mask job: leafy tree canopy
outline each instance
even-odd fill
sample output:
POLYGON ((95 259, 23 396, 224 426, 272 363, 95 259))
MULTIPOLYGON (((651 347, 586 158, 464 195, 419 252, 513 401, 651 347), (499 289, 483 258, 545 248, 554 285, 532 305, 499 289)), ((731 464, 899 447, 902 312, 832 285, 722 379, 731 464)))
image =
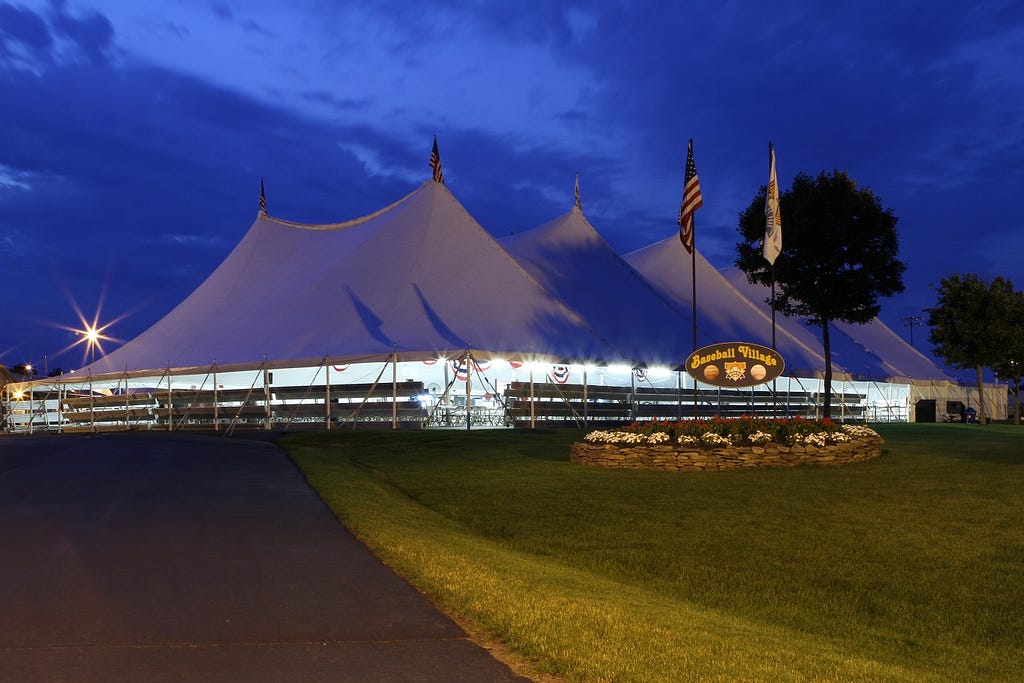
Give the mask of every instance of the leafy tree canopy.
MULTIPOLYGON (((813 324, 839 320, 855 324, 868 322, 880 312, 879 298, 903 292, 902 276, 906 267, 898 258, 897 218, 890 209, 883 208, 879 199, 870 189, 860 187, 845 172, 835 171, 830 174, 822 172, 815 178, 801 172, 796 176, 790 189, 780 196, 783 231, 782 251, 775 263, 776 309, 787 315, 803 317, 813 324)), ((772 268, 762 255, 761 243, 765 230, 764 207, 766 188, 762 188, 749 207, 740 214, 739 229, 743 241, 737 244, 737 266, 746 273, 751 282, 770 286, 772 279, 772 268)))
POLYGON ((776 287, 771 300, 777 310, 788 316, 798 316, 821 328, 825 360, 825 389, 824 416, 830 416, 832 371, 829 324, 834 320, 856 324, 870 322, 880 311, 879 298, 903 291, 902 275, 906 267, 898 258, 897 217, 867 188, 861 188, 844 172, 837 170, 830 174, 822 172, 816 178, 801 172, 794 179, 791 188, 780 196, 782 223, 782 249, 773 266, 763 257, 762 244, 765 232, 765 199, 768 189, 763 187, 739 217, 739 231, 743 241, 737 244, 737 265, 752 283, 776 287))
MULTIPOLYGON (((982 368, 991 367, 999 377, 1009 380, 1018 404, 1017 421, 1020 419, 1019 399, 1021 368, 1024 363, 1024 293, 1015 290, 1012 282, 999 276, 988 283, 975 274, 951 275, 942 279, 937 289, 938 298, 935 306, 926 310, 930 329, 929 337, 936 354, 951 366, 963 369, 975 368, 977 376, 979 396, 983 396, 982 368)), ((981 421, 985 421, 983 400, 981 402, 981 421)))
POLYGON ((999 276, 987 283, 974 273, 943 278, 937 288, 937 302, 934 307, 926 309, 930 331, 929 338, 937 355, 950 365, 962 369, 981 367, 994 367, 1010 359, 1010 350, 1014 343, 1015 307, 1019 305, 1020 294, 1015 292, 1012 282, 999 276))

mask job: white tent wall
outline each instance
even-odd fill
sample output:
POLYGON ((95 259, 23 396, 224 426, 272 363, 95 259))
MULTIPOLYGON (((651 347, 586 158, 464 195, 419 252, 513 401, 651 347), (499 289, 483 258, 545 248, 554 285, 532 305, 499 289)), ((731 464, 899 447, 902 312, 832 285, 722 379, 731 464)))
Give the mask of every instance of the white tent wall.
MULTIPOLYGON (((972 407, 976 410, 980 407, 978 387, 952 382, 914 382, 910 387, 910 395, 908 400, 910 405, 910 421, 930 421, 917 412, 921 402, 934 401, 935 421, 957 421, 947 406, 957 401, 966 407, 972 407)), ((987 418, 1001 420, 1009 418, 1008 401, 1008 390, 1006 384, 986 383, 984 387, 984 408, 987 418)))

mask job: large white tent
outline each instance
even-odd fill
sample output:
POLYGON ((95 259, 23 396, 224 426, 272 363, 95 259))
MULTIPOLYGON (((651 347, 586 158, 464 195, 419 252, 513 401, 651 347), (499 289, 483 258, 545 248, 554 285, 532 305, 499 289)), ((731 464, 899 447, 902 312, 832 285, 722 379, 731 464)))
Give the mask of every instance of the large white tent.
MULTIPOLYGON (((332 421, 331 406, 344 399, 357 413, 369 398, 381 400, 383 367, 391 365, 389 396, 392 416, 422 399, 409 393, 425 392, 432 406, 455 406, 449 391, 457 380, 464 382, 465 424, 470 424, 474 391, 494 410, 512 414, 511 404, 528 398, 531 424, 538 399, 568 406, 561 415, 575 419, 602 412, 608 420, 634 417, 666 415, 666 403, 682 402, 685 378, 677 370, 692 350, 690 258, 675 235, 623 257, 618 256, 576 208, 546 224, 498 242, 479 225, 441 182, 429 181, 403 198, 369 216, 334 224, 298 224, 260 212, 242 240, 205 282, 157 323, 132 340, 73 375, 26 387, 56 394, 56 424, 86 418, 95 429, 98 392, 108 393, 102 417, 108 425, 166 424, 221 424, 224 411, 233 410, 232 424, 248 411, 269 426, 279 414, 332 421), (347 398, 338 398, 337 382, 353 385, 347 398), (348 368, 374 365, 381 370, 350 372, 348 368), (535 395, 535 382, 555 385, 535 395), (588 395, 588 383, 607 389, 588 395), (564 393, 574 382, 583 392, 564 393), (399 400, 399 374, 406 385, 399 400)), ((698 345, 727 341, 770 342, 771 325, 762 294, 728 270, 724 275, 697 253, 698 345)), ((946 383, 945 374, 878 322, 856 329, 841 326, 832 361, 842 380, 908 378, 920 382, 946 383)), ((820 389, 800 383, 798 378, 819 378, 825 367, 820 340, 799 322, 780 319, 775 339, 807 407, 814 410, 820 389)), ((886 415, 906 415, 905 395, 890 389, 880 394, 886 415)), ((856 405, 852 415, 868 416, 864 390, 851 387, 856 405)), ((722 410, 721 390, 716 403, 704 398, 705 411, 722 410)), ((696 408, 700 387, 691 380, 688 390, 696 408)), ((749 408, 759 400, 751 390, 749 408)))
POLYGON ((116 373, 127 369, 203 366, 215 361, 222 367, 261 363, 266 357, 278 364, 318 364, 326 358, 338 361, 385 358, 395 350, 407 358, 432 358, 463 353, 468 349, 513 356, 536 354, 572 360, 595 358, 618 359, 623 355, 606 340, 599 338, 583 319, 544 288, 497 244, 441 183, 428 182, 404 198, 369 216, 339 224, 315 225, 287 222, 261 213, 242 240, 212 275, 178 306, 145 332, 90 366, 92 373, 116 373))

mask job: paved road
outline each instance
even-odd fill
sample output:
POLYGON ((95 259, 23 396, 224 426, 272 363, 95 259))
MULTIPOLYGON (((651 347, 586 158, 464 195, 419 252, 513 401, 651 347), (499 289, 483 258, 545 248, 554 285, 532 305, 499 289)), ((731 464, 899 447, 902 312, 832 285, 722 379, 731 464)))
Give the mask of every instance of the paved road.
POLYGON ((464 632, 382 564, 343 528, 280 449, 270 443, 214 436, 144 434, 0 437, 0 681, 445 681, 524 681, 468 640, 464 632))

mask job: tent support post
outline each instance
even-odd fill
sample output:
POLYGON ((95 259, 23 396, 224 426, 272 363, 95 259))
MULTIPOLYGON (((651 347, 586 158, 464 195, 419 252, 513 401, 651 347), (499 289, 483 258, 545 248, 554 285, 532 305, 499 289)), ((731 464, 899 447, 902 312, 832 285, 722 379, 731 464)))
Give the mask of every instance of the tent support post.
POLYGON ((635 367, 630 369, 630 421, 635 423, 637 414, 636 405, 636 389, 635 385, 636 369, 635 367))
POLYGON ((92 432, 96 433, 94 397, 92 375, 90 367, 89 376, 90 409, 90 427, 92 432))
POLYGON ((588 384, 587 367, 585 363, 583 366, 583 426, 586 428, 588 424, 588 384))
POLYGON ((471 401, 472 365, 472 356, 471 349, 467 348, 466 355, 466 427, 468 432, 471 428, 471 401))
POLYGON ((219 417, 219 407, 218 386, 217 377, 216 362, 215 359, 212 365, 213 385, 213 393, 214 425, 215 431, 219 431, 220 424, 219 417))
POLYGON ((844 378, 841 382, 840 393, 841 418, 841 422, 846 422, 845 413, 846 403, 845 398, 845 394, 846 382, 844 378))
POLYGON ((173 431, 173 407, 172 400, 171 377, 171 370, 169 361, 168 360, 167 371, 167 431, 173 431))
POLYGON ((132 412, 130 408, 129 395, 129 373, 127 364, 125 365, 124 380, 125 402, 126 413, 125 418, 125 425, 126 431, 130 428, 133 421, 132 416, 132 412))
POLYGON ((268 363, 266 355, 265 356, 263 366, 263 377, 265 404, 265 428, 268 432, 272 429, 271 418, 272 420, 271 411, 270 387, 268 363))
POLYGON ((331 430, 331 406, 330 385, 330 364, 325 361, 325 426, 327 430, 331 430))
POLYGON ((530 387, 530 428, 534 429, 536 425, 535 412, 535 408, 534 377, 532 363, 531 364, 529 377, 530 387))
POLYGON ((677 416, 677 422, 681 422, 682 418, 682 372, 677 369, 676 374, 677 408, 676 418, 677 416))
POLYGON ((397 364, 398 360, 397 353, 397 344, 393 345, 392 364, 392 429, 396 431, 398 427, 397 414, 397 364))

